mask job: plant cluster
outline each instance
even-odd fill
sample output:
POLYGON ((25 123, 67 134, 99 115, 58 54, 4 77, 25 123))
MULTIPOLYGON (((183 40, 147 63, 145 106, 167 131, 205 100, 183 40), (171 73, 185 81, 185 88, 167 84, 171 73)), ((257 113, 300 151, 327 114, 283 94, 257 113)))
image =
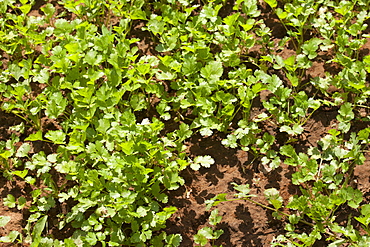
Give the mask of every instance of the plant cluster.
MULTIPOLYGON (((370 71, 370 57, 359 52, 370 36, 365 32, 370 9, 369 1, 304 0, 265 0, 264 6, 256 0, 237 0, 225 17, 228 2, 224 0, 201 1, 197 5, 188 0, 175 1, 61 0, 57 5, 45 4, 33 15, 35 0, 7 0, 0 3, 0 49, 5 59, 0 64, 0 112, 16 117, 21 123, 10 127, 8 139, 0 141, 0 169, 4 177, 10 180, 19 177, 32 187, 31 199, 9 195, 2 200, 5 206, 31 212, 23 233, 13 232, 0 238, 0 242, 26 243, 37 246, 179 246, 183 237, 178 234, 165 234, 166 221, 178 210, 168 203, 167 190, 176 190, 185 183, 179 172, 189 167, 194 170, 213 165, 214 159, 208 155, 191 158, 187 155, 185 141, 196 133, 207 137, 219 132, 227 133, 221 144, 231 148, 239 148, 249 153, 268 170, 275 169, 284 163, 295 168, 291 183, 301 186, 301 194, 293 196, 286 206, 275 188, 264 190, 267 200, 272 206, 252 200, 249 185, 234 185, 237 192, 233 199, 221 194, 208 201, 208 208, 229 200, 248 200, 272 211, 274 217, 286 221, 286 234, 276 237, 272 246, 310 246, 323 237, 334 247, 348 242, 353 246, 366 246, 370 243, 369 220, 370 205, 363 203, 363 193, 350 184, 355 166, 363 165, 369 141, 369 127, 354 133, 354 121, 370 121, 366 114, 370 92, 366 74, 370 71), (294 144, 303 135, 307 121, 322 107, 337 109, 337 124, 305 153, 296 151, 294 144), (352 218, 361 223, 366 234, 361 234, 350 222, 345 227, 335 222, 338 209, 344 205, 359 210, 360 216, 352 218), (60 239, 52 234, 50 212, 64 203, 72 205, 68 212, 57 214, 58 229, 73 227, 69 238, 60 239), (306 71, 319 61, 340 68, 340 72, 311 78, 306 71), (277 43, 265 18, 276 18, 287 32, 277 43), (274 125, 277 132, 290 136, 284 145, 278 145, 275 136, 264 129, 262 125, 274 125), (261 103, 260 115, 251 116, 252 105, 259 100, 262 92, 269 94, 261 103), (48 143, 54 147, 54 151, 37 150, 35 143, 48 143), (296 228, 300 222, 312 227, 311 232, 297 233, 296 228), (290 44, 296 53, 286 58, 280 52, 290 44), (154 45, 149 51, 142 50, 143 35, 154 45), (45 120, 53 121, 53 127, 44 125, 45 120), (168 131, 169 122, 176 129, 168 131), (258 49, 257 56, 251 51, 258 49)), ((195 243, 203 246, 223 233, 214 227, 204 227, 194 237, 195 243)), ((211 214, 210 224, 214 226, 222 220, 215 209, 211 214)), ((11 219, 7 216, 0 216, 0 227, 4 227, 11 219)))

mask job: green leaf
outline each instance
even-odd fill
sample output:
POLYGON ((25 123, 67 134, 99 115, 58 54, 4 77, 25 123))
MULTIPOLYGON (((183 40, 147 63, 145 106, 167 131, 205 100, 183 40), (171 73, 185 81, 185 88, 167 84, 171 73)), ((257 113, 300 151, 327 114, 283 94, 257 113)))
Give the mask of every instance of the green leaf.
POLYGON ((37 221, 33 229, 32 234, 33 238, 40 237, 43 230, 44 230, 47 220, 48 216, 46 215, 44 216, 37 221))
POLYGON ((111 127, 110 124, 111 124, 111 120, 106 118, 102 118, 98 120, 98 127, 95 129, 98 131, 104 134, 105 134, 107 130, 111 127))
POLYGON ((17 238, 20 234, 18 231, 11 231, 8 235, 0 237, 0 244, 1 242, 6 243, 14 243, 17 238))
POLYGON ((289 71, 293 71, 295 70, 294 68, 295 64, 296 56, 292 55, 294 56, 291 56, 284 60, 284 64, 287 66, 285 66, 289 71))
POLYGON ((280 153, 283 155, 290 157, 297 157, 297 155, 294 148, 292 147, 294 146, 289 145, 285 145, 280 148, 280 153))
POLYGON ((213 239, 213 229, 209 227, 205 227, 199 230, 197 235, 200 235, 206 238, 207 239, 213 239))
POLYGON ((334 8, 335 12, 336 12, 344 16, 350 11, 351 11, 354 6, 354 4, 350 1, 340 1, 338 6, 334 8))
POLYGON ((5 13, 7 11, 8 7, 8 6, 12 6, 15 2, 15 0, 3 0, 2 3, 1 5, 0 3, 0 13, 5 13))
POLYGON ((74 24, 71 23, 65 19, 59 18, 55 21, 54 25, 56 29, 55 29, 54 33, 58 35, 61 34, 70 33, 74 27, 74 24))
POLYGON ((290 216, 289 214, 289 222, 292 224, 298 224, 300 219, 301 219, 301 217, 295 214, 291 214, 290 216))
POLYGON ((212 22, 216 22, 218 18, 217 17, 218 12, 221 7, 221 5, 217 5, 213 6, 210 4, 203 6, 203 8, 201 11, 199 15, 204 23, 208 20, 205 19, 209 19, 212 22))
POLYGON ((209 210, 211 207, 216 206, 220 203, 223 202, 227 201, 226 197, 227 193, 221 193, 217 195, 216 196, 209 200, 206 200, 205 202, 207 206, 206 205, 206 210, 209 210))
POLYGON ((50 99, 46 108, 45 113, 49 118, 55 119, 59 117, 64 111, 67 105, 67 99, 64 98, 61 92, 58 92, 60 91, 52 93, 49 97, 50 97, 50 99))
POLYGON ((166 242, 169 246, 173 246, 175 247, 180 246, 180 244, 182 240, 182 236, 179 234, 172 234, 168 236, 167 235, 165 242, 166 240, 166 242))
POLYGON ((47 211, 51 208, 55 206, 55 202, 53 198, 49 196, 50 197, 44 197, 46 196, 42 197, 37 201, 37 208, 41 211, 47 211))
POLYGON ((53 16, 56 10, 54 6, 50 3, 49 3, 44 6, 40 8, 45 14, 49 20, 52 16, 53 16))
POLYGON ((17 209, 20 210, 25 206, 26 206, 26 204, 27 200, 22 196, 18 198, 18 202, 17 209))
POLYGON ((165 26, 165 22, 163 21, 161 16, 158 16, 154 14, 152 14, 149 21, 148 20, 147 26, 148 30, 152 32, 154 35, 161 34, 164 32, 165 26))
POLYGON ((27 143, 26 142, 22 144, 18 149, 16 153, 16 157, 26 157, 31 149, 31 146, 27 143))
POLYGON ((145 11, 139 9, 135 9, 131 12, 130 17, 131 20, 136 20, 138 19, 143 20, 147 20, 146 13, 145 11))
POLYGON ((210 217, 209 218, 209 222, 210 224, 215 226, 216 225, 221 222, 222 218, 222 216, 219 216, 218 213, 219 213, 218 209, 214 209, 211 213, 210 217))
POLYGON ((102 55, 98 55, 96 51, 94 50, 89 50, 86 54, 84 58, 84 61, 88 64, 92 66, 100 64, 102 60, 102 55))
POLYGON ((273 93, 275 93, 278 89, 279 88, 283 85, 283 84, 282 80, 276 75, 274 74, 266 80, 267 84, 267 89, 268 89, 273 93))
POLYGON ((362 192, 360 190, 352 188, 353 187, 347 187, 345 190, 346 199, 348 200, 348 205, 353 208, 358 208, 360 203, 362 202, 363 198, 362 192))
POLYGON ((200 134, 203 136, 212 136, 213 132, 211 128, 205 127, 206 128, 201 128, 200 130, 200 134))
POLYGON ((362 224, 367 227, 370 223, 370 204, 366 204, 361 206, 361 216, 359 217, 353 217, 362 224))
POLYGON ((353 118, 354 120, 354 114, 352 110, 352 104, 349 102, 345 102, 340 108, 338 112, 339 112, 339 115, 336 117, 338 121, 340 121, 338 128, 344 132, 346 132, 345 133, 349 131, 351 126, 350 122, 353 118))
POLYGON ((178 188, 180 183, 181 186, 184 182, 184 180, 180 177, 178 173, 174 171, 166 171, 164 175, 164 180, 163 182, 167 189, 170 190, 174 190, 178 188))
POLYGON ((232 148, 236 148, 238 146, 237 142, 237 138, 236 135, 232 134, 228 134, 230 135, 227 135, 227 138, 222 140, 221 142, 224 146, 232 148))
POLYGON ((228 16, 225 18, 223 20, 224 23, 229 26, 234 26, 235 22, 236 22, 240 15, 240 13, 235 13, 235 14, 228 16))
MULTIPOLYGON (((182 64, 182 68, 181 68, 184 75, 187 76, 196 75, 196 74, 198 71, 199 70, 198 65, 196 58, 196 56, 193 56, 188 54, 184 56, 184 60, 182 64)), ((369 65, 370 63, 370 58, 369 60, 369 65)))
POLYGON ((308 55, 308 58, 311 59, 315 58, 317 56, 317 52, 316 52, 319 47, 319 46, 322 42, 322 40, 318 38, 313 38, 310 40, 305 42, 302 47, 303 51, 304 54, 308 55))
POLYGON ((296 75, 292 74, 286 74, 287 77, 291 83, 293 87, 297 87, 299 84, 299 79, 296 75))
POLYGON ((302 133, 304 130, 304 128, 300 125, 296 123, 297 124, 295 124, 291 127, 290 127, 286 125, 285 125, 281 127, 280 126, 280 131, 282 132, 286 132, 290 135, 297 135, 302 134, 302 133))
POLYGON ((234 185, 234 189, 240 192, 234 195, 238 197, 239 198, 248 197, 251 189, 250 190, 250 185, 248 184, 243 185, 239 185, 233 182, 233 183, 230 184, 233 185, 234 185))
POLYGON ((45 137, 52 141, 56 144, 65 144, 65 141, 66 135, 62 130, 58 130, 54 131, 50 130, 45 134, 45 137))
MULTIPOLYGON (((253 27, 255 23, 255 19, 248 19, 245 24, 241 24, 240 22, 240 24, 246 32, 253 28, 253 27)), ((254 44, 254 39, 251 39, 251 42, 249 47, 248 46, 247 44, 248 49, 249 48, 250 48, 252 48, 254 44)))
POLYGON ((139 206, 136 211, 136 212, 139 216, 140 217, 145 217, 147 214, 148 210, 141 206, 139 206))
POLYGON ((276 11, 276 13, 280 20, 282 20, 288 17, 288 13, 284 11, 280 8, 279 7, 276 11))
POLYGON ((16 200, 14 196, 10 194, 8 194, 6 198, 3 199, 3 202, 4 206, 11 208, 14 208, 16 205, 16 200))
POLYGON ((11 219, 11 217, 9 216, 0 216, 0 227, 4 227, 11 219))
POLYGON ((308 57, 304 54, 299 54, 298 56, 297 54, 296 61, 299 68, 307 69, 311 67, 312 65, 312 61, 308 59, 308 57))
POLYGON ((214 159, 210 156, 208 155, 204 155, 206 156, 198 156, 194 159, 193 166, 191 164, 191 168, 195 170, 198 170, 200 167, 201 166, 208 168, 213 164, 215 163, 214 159))
POLYGON ((147 104, 145 95, 141 93, 139 93, 131 96, 130 100, 130 104, 133 110, 135 111, 139 111, 146 108, 147 104))
POLYGON ((217 230, 216 229, 213 233, 213 238, 216 239, 217 239, 225 232, 221 229, 217 230))
POLYGON ((134 143, 132 142, 123 142, 125 143, 120 143, 119 145, 124 153, 127 155, 131 155, 133 153, 134 149, 133 150, 134 143))
POLYGON ((179 129, 180 130, 176 131, 178 137, 181 142, 188 138, 192 135, 193 132, 192 132, 187 124, 183 123, 181 123, 179 127, 179 129))
POLYGON ((205 246, 208 242, 208 238, 207 240, 206 236, 203 235, 198 232, 198 234, 194 235, 194 241, 196 244, 200 244, 201 246, 205 246))
POLYGON ((282 206, 283 199, 280 195, 278 190, 275 188, 269 188, 264 191, 264 194, 267 200, 273 205, 275 209, 280 209, 282 206))
POLYGON ((339 112, 339 113, 344 119, 342 120, 352 120, 354 118, 354 114, 352 110, 353 108, 351 103, 349 102, 345 102, 340 108, 338 112, 339 112))
POLYGON ((88 233, 85 238, 86 242, 91 246, 95 246, 97 242, 96 233, 92 232, 88 232, 88 233))
POLYGON ((44 68, 45 69, 40 70, 40 72, 33 77, 33 81, 35 82, 47 84, 49 80, 50 76, 49 72, 48 70, 44 68))
POLYGON ((202 77, 210 81, 215 81, 219 80, 223 73, 223 70, 222 63, 218 61, 210 61, 206 66, 201 69, 200 73, 202 77))
POLYGON ((23 14, 28 14, 30 11, 32 7, 32 5, 30 4, 25 4, 23 5, 19 7, 17 7, 21 10, 23 14))
POLYGON ((292 130, 294 135, 298 135, 303 133, 302 132, 304 131, 304 129, 301 125, 296 123, 296 124, 293 125, 292 130))
POLYGON ((159 80, 172 80, 176 78, 176 74, 169 71, 163 72, 164 71, 160 72, 157 72, 156 74, 156 78, 159 80))
POLYGON ((277 5, 277 1, 275 0, 264 0, 268 5, 269 3, 269 5, 272 9, 276 7, 277 5))
POLYGON ((23 178, 28 174, 28 170, 26 169, 22 171, 18 170, 14 171, 12 171, 12 174, 20 177, 23 178))
POLYGON ((11 64, 8 69, 9 69, 10 72, 13 77, 18 81, 19 81, 20 77, 23 76, 24 71, 17 65, 15 64, 11 64))

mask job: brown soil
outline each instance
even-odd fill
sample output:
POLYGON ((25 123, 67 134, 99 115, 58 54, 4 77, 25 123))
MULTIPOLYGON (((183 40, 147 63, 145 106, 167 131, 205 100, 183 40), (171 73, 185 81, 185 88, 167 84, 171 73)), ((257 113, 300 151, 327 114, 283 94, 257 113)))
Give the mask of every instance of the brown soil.
MULTIPOLYGON (((251 168, 243 171, 242 165, 249 164, 252 159, 245 151, 225 148, 221 143, 220 136, 214 136, 210 138, 203 138, 199 136, 194 136, 189 141, 190 148, 189 152, 190 156, 203 155, 210 155, 217 161, 210 169, 202 168, 197 172, 187 169, 181 173, 186 182, 184 187, 176 191, 169 192, 170 200, 169 204, 177 206, 179 210, 169 221, 167 233, 180 233, 183 237, 182 246, 194 246, 193 237, 203 226, 210 226, 207 222, 210 212, 205 211, 205 200, 209 199, 220 193, 227 193, 231 195, 235 192, 231 183, 244 184, 250 184, 252 189, 251 194, 257 195, 255 200, 266 203, 263 194, 264 190, 270 188, 278 189, 286 204, 291 196, 300 194, 299 187, 291 184, 292 167, 284 165, 268 173, 257 164, 253 164, 251 168)), ((224 233, 214 244, 225 246, 268 246, 273 238, 284 233, 284 220, 277 220, 273 218, 270 211, 245 201, 223 202, 217 206, 223 218, 217 229, 223 229, 224 233)), ((314 114, 305 126, 305 132, 302 136, 301 141, 294 144, 297 150, 305 151, 308 146, 316 146, 318 140, 326 134, 329 129, 335 127, 337 111, 325 111, 321 110, 314 114)), ((365 164, 355 168, 355 186, 365 194, 365 201, 370 201, 370 161, 368 156, 365 164)), ((350 213, 355 213, 346 208, 343 212, 342 223, 346 222, 350 213)), ((326 244, 322 242, 316 246, 323 246, 326 244)))

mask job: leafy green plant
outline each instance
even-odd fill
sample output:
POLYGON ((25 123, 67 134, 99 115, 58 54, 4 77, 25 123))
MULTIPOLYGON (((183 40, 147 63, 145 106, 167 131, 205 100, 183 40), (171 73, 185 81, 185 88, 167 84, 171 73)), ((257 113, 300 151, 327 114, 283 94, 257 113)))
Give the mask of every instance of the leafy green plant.
MULTIPOLYGON (((34 15, 36 1, 6 1, 0 2, 0 48, 3 53, 0 77, 0 112, 21 122, 1 131, 0 150, 0 171, 6 179, 22 179, 32 187, 30 202, 21 196, 16 198, 10 194, 3 200, 5 207, 29 211, 24 233, 13 232, 1 238, 1 242, 17 242, 34 246, 147 246, 179 246, 183 238, 178 234, 166 234, 166 221, 178 210, 170 204, 165 190, 175 190, 185 184, 179 173, 189 167, 193 170, 211 167, 215 162, 210 154, 189 158, 187 141, 197 133, 204 137, 223 136, 221 143, 228 148, 242 149, 252 156, 252 162, 242 167, 246 174, 251 164, 260 163, 266 173, 284 163, 295 169, 290 182, 301 187, 301 194, 293 196, 288 203, 283 201, 277 189, 264 189, 265 204, 253 199, 248 185, 234 185, 237 192, 232 199, 221 193, 208 202, 208 208, 229 200, 246 200, 271 211, 275 218, 286 221, 286 234, 275 238, 273 246, 310 246, 323 237, 335 247, 341 244, 368 245, 368 205, 362 205, 362 193, 350 184, 355 167, 364 164, 364 151, 368 146, 368 128, 352 133, 358 121, 368 121, 368 100, 370 93, 366 75, 370 70, 370 61, 363 48, 369 36, 366 32, 369 9, 369 1, 290 0, 282 1, 266 0, 265 4, 255 0, 239 0, 229 9, 225 0, 202 1, 195 5, 189 0, 176 1, 66 0, 41 6, 37 18, 34 15), (294 144, 302 138, 314 114, 321 111, 324 106, 338 112, 330 129, 320 140, 317 147, 309 147, 306 153, 296 151, 294 144), (70 210, 55 217, 60 231, 70 225, 74 228, 71 238, 63 239, 49 235, 51 214, 57 206, 64 203, 71 205, 70 210), (347 225, 339 225, 335 220, 339 208, 344 206, 359 210, 359 217, 350 218, 347 225), (320 65, 338 68, 338 73, 326 71, 325 76, 313 76, 309 71, 320 65), (366 234, 360 234, 350 220, 360 221, 366 234), (277 17, 285 31, 280 32, 278 23, 268 21, 272 17, 277 17), (299 224, 305 224, 312 230, 298 233, 299 224), (278 136, 285 132, 289 137, 282 142, 278 136), (38 150, 47 143, 51 150, 38 150), (273 11, 261 11, 267 7, 273 11)), ((205 245, 217 239, 223 232, 215 227, 222 220, 215 209, 210 216, 211 227, 202 228, 194 237, 196 244, 205 245)), ((0 223, 2 228, 10 219, 2 216, 0 223)))
MULTIPOLYGON (((279 18, 282 22, 286 29, 290 37, 295 39, 295 47, 298 55, 300 53, 302 48, 305 49, 302 45, 303 45, 305 32, 312 27, 311 24, 315 18, 316 12, 319 6, 322 1, 300 1, 298 0, 291 3, 287 3, 284 5, 284 9, 278 8, 276 9, 276 13, 279 18), (293 30, 288 29, 287 26, 293 27, 293 30)), ((267 1, 272 7, 276 7, 276 1, 267 1)), ((308 43, 306 49, 310 46, 308 43)))
MULTIPOLYGON (((282 246, 296 244, 302 242, 304 246, 310 246, 320 239, 325 236, 334 243, 362 243, 368 241, 368 236, 362 236, 349 224, 345 227, 340 227, 335 221, 337 211, 340 206, 346 204, 352 208, 357 209, 363 200, 361 192, 348 184, 353 175, 353 169, 355 165, 362 165, 365 159, 363 154, 361 144, 366 144, 369 132, 368 128, 358 134, 352 133, 350 141, 346 142, 339 136, 340 131, 332 129, 330 134, 322 138, 319 142, 322 152, 316 146, 309 149, 308 154, 302 153, 297 154, 291 145, 285 145, 280 148, 280 155, 286 156, 285 163, 296 168, 296 172, 292 175, 292 183, 300 186, 302 195, 294 195, 290 200, 288 204, 284 205, 278 190, 274 188, 266 189, 264 193, 266 199, 273 207, 261 203, 251 199, 249 185, 240 185, 234 184, 236 190, 239 191, 232 199, 227 199, 225 194, 220 194, 208 201, 207 202, 208 208, 216 206, 221 202, 239 200, 246 200, 250 202, 272 211, 273 216, 279 219, 286 218, 287 222, 285 229, 288 232, 283 236, 277 237, 276 242, 273 242, 273 246, 282 246), (305 233, 299 234, 295 232, 296 226, 299 222, 311 226, 313 231, 309 234, 305 233), (281 209, 285 207, 293 213, 286 213, 281 209), (343 234, 343 238, 339 238, 336 234, 343 234)), ((362 216, 356 218, 367 228, 366 217, 362 216)), ((367 205, 363 205, 362 214, 367 211, 367 205)))
MULTIPOLYGON (((8 235, 0 237, 0 243, 15 243, 15 242, 20 235, 21 234, 17 231, 11 231, 8 235)), ((4 227, 11 221, 11 217, 9 216, 0 216, 0 227, 4 227)))
POLYGON ((223 233, 223 229, 216 230, 214 229, 217 224, 221 222, 222 218, 223 217, 218 215, 218 209, 216 209, 211 212, 209 219, 209 224, 213 227, 204 227, 200 229, 196 235, 194 235, 194 242, 200 246, 204 246, 210 241, 212 241, 212 246, 217 246, 213 244, 215 240, 219 238, 223 233))

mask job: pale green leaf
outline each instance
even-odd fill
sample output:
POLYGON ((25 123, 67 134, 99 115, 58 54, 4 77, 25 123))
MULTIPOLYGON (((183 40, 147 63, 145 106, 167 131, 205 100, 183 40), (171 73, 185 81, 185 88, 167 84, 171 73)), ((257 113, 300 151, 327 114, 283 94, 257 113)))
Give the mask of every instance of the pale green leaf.
POLYGON ((208 155, 204 155, 206 156, 198 156, 194 159, 194 163, 200 164, 202 166, 208 168, 213 164, 215 163, 214 159, 210 156, 208 155))
POLYGON ((14 243, 14 242, 20 234, 18 231, 11 231, 8 235, 0 237, 0 244, 1 242, 6 243, 14 243))
POLYGON ((25 143, 22 144, 18 149, 16 153, 16 157, 26 157, 31 149, 31 148, 30 144, 29 144, 25 142, 25 143))
POLYGON ((56 144, 64 144, 65 142, 66 135, 62 130, 58 130, 54 131, 50 130, 45 134, 45 137, 52 141, 56 144))
POLYGON ((219 80, 223 73, 223 70, 222 63, 218 61, 210 61, 206 66, 201 69, 200 73, 202 77, 208 80, 215 81, 215 80, 219 80))
POLYGON ((4 227, 11 219, 11 217, 9 216, 0 216, 0 227, 4 227))

